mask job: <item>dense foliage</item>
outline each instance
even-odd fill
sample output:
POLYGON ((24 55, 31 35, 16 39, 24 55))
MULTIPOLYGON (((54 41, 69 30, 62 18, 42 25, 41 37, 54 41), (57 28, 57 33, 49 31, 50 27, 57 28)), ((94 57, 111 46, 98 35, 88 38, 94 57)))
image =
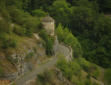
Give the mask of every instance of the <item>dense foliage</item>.
POLYGON ((59 24, 56 30, 56 33, 60 42, 63 42, 67 45, 72 47, 73 51, 74 58, 75 57, 81 57, 82 55, 82 49, 80 44, 76 37, 67 29, 69 28, 65 28, 60 24, 59 24))
POLYGON ((109 85, 111 84, 111 69, 107 69, 105 73, 105 77, 104 77, 107 82, 106 84, 109 85))
MULTIPOLYGON (((78 85, 82 85, 80 84, 85 85, 93 85, 94 81, 93 84, 90 79, 92 78, 90 77, 97 79, 98 79, 98 77, 100 72, 99 68, 95 65, 89 62, 82 58, 75 59, 75 60, 71 62, 67 62, 66 59, 65 60, 63 56, 60 56, 58 62, 57 61, 57 66, 62 72, 65 77, 72 83, 78 85), (87 72, 87 74, 86 78, 83 79, 82 77, 83 75, 82 71, 83 73, 83 71, 87 72), (69 68, 70 66, 70 70, 69 68)), ((85 78, 85 75, 84 76, 85 78)))
MULTIPOLYGON (((11 23, 9 22, 16 24, 16 25, 12 31, 13 32, 19 35, 31 36, 33 32, 36 32, 39 27, 40 21, 40 19, 39 18, 44 16, 48 14, 52 16, 55 20, 57 25, 60 23, 62 24, 64 28, 66 27, 71 30, 72 33, 77 37, 81 44, 83 49, 83 57, 90 61, 100 65, 104 67, 111 67, 111 62, 110 64, 111 58, 110 56, 111 52, 111 27, 111 19, 108 17, 104 16, 105 13, 110 13, 111 11, 111 1, 109 0, 0 0, 0 12, 1 10, 0 16, 7 20, 0 20, 0 32, 11 32, 11 28, 9 31, 9 25, 5 23, 11 23)), ((72 36, 70 34, 66 36, 72 36)))
POLYGON ((99 4, 100 10, 106 12, 111 13, 111 0, 97 0, 98 4, 99 4))
MULTIPOLYGON (((68 45, 72 47, 74 57, 81 57, 81 56, 85 57, 88 61, 87 61, 86 60, 82 58, 78 58, 73 62, 68 63, 65 59, 58 61, 57 67, 61 70, 64 76, 68 79, 74 84, 79 85, 92 85, 91 82, 90 77, 92 77, 96 79, 98 79, 99 73, 99 68, 95 65, 89 64, 91 63, 87 62, 90 61, 103 67, 107 68, 111 68, 111 38, 111 18, 105 15, 111 15, 111 0, 0 0, 0 51, 4 51, 9 48, 16 48, 17 46, 17 41, 16 36, 25 37, 31 37, 34 32, 37 32, 41 30, 41 25, 40 21, 43 16, 49 15, 53 17, 55 19, 56 23, 56 33, 60 42, 63 42, 68 45), (88 73, 87 77, 85 80, 81 79, 81 73, 82 73, 81 69, 88 73)), ((53 49, 54 40, 52 37, 48 36, 46 32, 44 30, 39 33, 41 37, 44 41, 44 47, 45 45, 47 55, 51 56, 53 53, 53 49)), ((39 75, 39 79, 45 83, 48 81, 48 85, 52 80, 52 78, 50 73, 44 73, 43 75, 39 75)), ((108 69, 105 73, 105 78, 106 84, 110 85, 111 81, 111 69, 108 69)), ((1 77, 4 73, 4 72, 1 66, 0 67, 0 75, 1 77)), ((27 55, 28 58, 34 55, 31 53, 27 55)), ((9 56, 7 58, 10 62, 12 61, 9 56)))
POLYGON ((60 57, 59 62, 58 60, 57 66, 60 70, 61 68, 61 72, 62 71, 64 76, 66 76, 70 81, 72 79, 73 75, 79 76, 78 75, 80 76, 81 75, 81 71, 79 70, 81 70, 80 65, 75 62, 71 62, 69 63, 66 61, 67 60, 62 57, 60 57), (70 70, 69 68, 70 66, 70 70), (75 70, 75 68, 76 68, 76 69, 75 70))
POLYGON ((56 0, 49 9, 49 13, 54 17, 57 22, 58 23, 62 23, 62 25, 69 28, 72 32, 79 40, 82 45, 83 51, 83 55, 84 57, 92 62, 96 62, 95 63, 100 65, 104 67, 111 67, 111 63, 110 62, 111 58, 110 57, 111 51, 110 47, 111 37, 111 20, 110 18, 105 16, 101 13, 99 13, 99 10, 98 5, 95 1, 81 0, 77 1, 75 0, 73 5, 68 3, 64 0, 56 0))
POLYGON ((45 42, 46 54, 50 56, 53 55, 53 51, 54 39, 53 37, 49 36, 45 30, 41 30, 39 34, 41 37, 45 42))

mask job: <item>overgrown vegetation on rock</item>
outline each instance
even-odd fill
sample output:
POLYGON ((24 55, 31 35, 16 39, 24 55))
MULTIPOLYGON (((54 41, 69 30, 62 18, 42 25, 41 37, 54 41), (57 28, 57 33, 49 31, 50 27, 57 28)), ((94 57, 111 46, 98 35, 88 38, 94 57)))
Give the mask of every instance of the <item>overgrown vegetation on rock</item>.
POLYGON ((96 82, 92 82, 91 78, 97 79, 98 80, 99 75, 100 77, 99 73, 100 75, 100 71, 99 67, 98 67, 95 65, 89 62, 82 58, 79 58, 74 60, 70 62, 68 62, 63 58, 65 57, 61 57, 61 55, 57 63, 57 67, 61 70, 64 76, 66 76, 66 78, 74 84, 80 85, 79 84, 87 85, 91 85, 95 83, 98 83, 96 82), (83 80, 83 75, 85 77, 83 80), (86 73, 86 75, 83 74, 86 73))
POLYGON ((39 34, 45 42, 44 44, 46 49, 46 54, 50 56, 53 55, 53 51, 54 39, 53 37, 49 36, 45 30, 41 30, 41 32, 39 34))
MULTIPOLYGON (((74 58, 76 59, 72 62, 67 62, 67 61, 63 59, 59 61, 57 67, 61 70, 63 74, 71 83, 79 85, 83 84, 84 85, 92 85, 91 78, 98 80, 100 78, 98 78, 101 73, 100 69, 99 67, 95 65, 96 64, 103 67, 104 68, 110 68, 106 71, 105 72, 105 76, 104 80, 106 84, 110 85, 110 80, 111 80, 110 76, 111 72, 110 67, 111 69, 111 20, 109 16, 111 12, 111 0, 0 0, 0 50, 3 54, 4 55, 0 54, 0 56, 5 57, 7 57, 8 62, 9 62, 13 64, 12 58, 10 58, 10 55, 6 56, 6 51, 18 50, 17 48, 21 43, 19 42, 23 41, 24 43, 27 38, 33 38, 32 35, 34 33, 39 33, 40 37, 44 40, 44 45, 46 52, 47 56, 52 56, 53 54, 53 50, 54 38, 50 37, 43 29, 40 33, 41 27, 41 18, 47 15, 49 15, 55 19, 56 23, 56 33, 58 37, 59 41, 64 43, 67 45, 72 47, 74 57, 78 57, 80 58, 74 58), (82 77, 83 73, 87 73, 87 78, 85 75, 85 80, 82 81, 82 77), (91 64, 89 61, 94 62, 95 64, 91 64), (81 58, 81 57, 83 57, 86 59, 81 58), (84 59, 89 60, 87 61, 84 59)), ((52 78, 50 74, 49 75, 44 73, 43 75, 39 75, 39 79, 40 78, 44 79, 42 81, 48 82, 48 85, 52 80, 50 79, 52 78), (47 79, 47 76, 51 78, 48 80, 45 80, 45 76, 47 79)), ((5 71, 1 68, 4 66, 0 66, 0 77, 5 71)), ((33 53, 27 55, 28 59, 29 58, 33 56, 33 53)), ((3 63, 1 62, 0 62, 1 65, 3 63)), ((32 45, 33 43, 29 44, 32 45)))
POLYGON ((82 48, 78 40, 68 29, 69 28, 65 28, 60 24, 59 24, 56 30, 56 33, 60 42, 63 42, 67 45, 71 46, 73 49, 74 54, 73 52, 74 56, 75 57, 81 57, 82 55, 82 48))

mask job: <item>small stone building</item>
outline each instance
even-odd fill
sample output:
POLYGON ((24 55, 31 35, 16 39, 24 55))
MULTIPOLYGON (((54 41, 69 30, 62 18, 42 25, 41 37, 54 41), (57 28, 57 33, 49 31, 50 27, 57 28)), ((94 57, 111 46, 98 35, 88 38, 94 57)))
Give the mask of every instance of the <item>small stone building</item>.
POLYGON ((54 19, 52 17, 48 16, 44 17, 42 20, 42 24, 44 28, 49 35, 54 36, 55 23, 54 19))

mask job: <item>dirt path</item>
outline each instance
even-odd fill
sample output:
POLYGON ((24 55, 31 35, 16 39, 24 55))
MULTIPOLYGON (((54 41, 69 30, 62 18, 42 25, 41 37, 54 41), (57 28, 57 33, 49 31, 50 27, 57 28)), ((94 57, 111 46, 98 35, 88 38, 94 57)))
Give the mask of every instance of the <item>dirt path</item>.
POLYGON ((23 85, 28 81, 32 79, 36 78, 37 74, 41 73, 45 71, 45 69, 49 69, 53 67, 56 63, 58 59, 59 58, 55 57, 53 58, 48 62, 40 66, 34 70, 28 73, 16 80, 13 82, 17 85, 23 85))
MULTIPOLYGON (((32 71, 25 74, 17 79, 12 83, 15 83, 17 85, 23 85, 27 83, 29 81, 37 77, 37 74, 41 73, 45 71, 45 69, 49 69, 53 67, 56 63, 58 59, 57 57, 54 57, 46 63, 41 65, 32 71)), ((55 51, 58 52, 58 51, 57 51, 59 47, 59 51, 62 51, 61 53, 63 53, 66 57, 69 56, 70 56, 70 52, 69 48, 68 48, 65 46, 58 43, 58 40, 55 45, 55 51), (64 52, 64 50, 65 50, 65 51, 64 52)), ((38 39, 39 39, 38 35, 37 34, 33 34, 37 40, 38 39)), ((55 53, 57 54, 59 53, 55 53)), ((71 51, 71 53, 72 53, 72 52, 71 51)), ((56 55, 55 54, 55 56, 56 56, 56 55)))

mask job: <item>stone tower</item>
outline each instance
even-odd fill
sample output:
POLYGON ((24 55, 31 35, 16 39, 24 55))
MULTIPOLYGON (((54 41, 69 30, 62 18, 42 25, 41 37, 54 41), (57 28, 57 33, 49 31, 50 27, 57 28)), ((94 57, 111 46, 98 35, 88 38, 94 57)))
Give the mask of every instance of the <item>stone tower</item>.
POLYGON ((48 16, 44 17, 42 20, 42 24, 44 28, 49 35, 54 36, 55 23, 54 19, 52 17, 48 16))

